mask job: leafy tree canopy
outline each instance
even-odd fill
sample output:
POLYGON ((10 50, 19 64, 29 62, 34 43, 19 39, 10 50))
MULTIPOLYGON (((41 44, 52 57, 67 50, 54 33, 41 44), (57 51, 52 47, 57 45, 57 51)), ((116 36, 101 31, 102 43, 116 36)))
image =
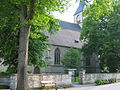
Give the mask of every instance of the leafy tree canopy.
POLYGON ((93 4, 89 5, 84 12, 84 17, 85 17, 83 21, 83 30, 81 34, 81 39, 85 41, 86 42, 82 48, 82 52, 83 51, 85 56, 90 58, 92 53, 96 52, 99 57, 102 71, 104 72, 104 70, 107 66, 108 71, 111 72, 117 72, 119 70, 120 60, 120 36, 118 35, 120 31, 119 22, 120 16, 119 18, 120 9, 119 11, 120 2, 116 0, 94 0, 93 4))
POLYGON ((3 60, 5 60, 3 64, 8 66, 8 71, 13 70, 10 72, 16 72, 18 60, 18 56, 19 40, 19 31, 22 24, 26 25, 31 24, 32 26, 30 34, 29 51, 29 64, 31 64, 35 66, 44 66, 45 64, 46 63, 42 60, 43 52, 47 47, 43 42, 48 41, 48 37, 46 36, 44 32, 49 31, 50 33, 54 33, 54 32, 59 30, 60 28, 59 24, 59 20, 54 18, 54 17, 51 13, 54 11, 58 11, 62 12, 66 9, 65 8, 64 6, 69 2, 66 0, 63 1, 59 0, 39 0, 35 0, 34 13, 33 13, 34 15, 32 20, 29 18, 32 18, 29 14, 24 22, 20 22, 20 6, 23 2, 25 6, 24 8, 28 8, 27 9, 26 13, 28 14, 31 12, 30 9, 31 2, 29 2, 33 0, 0 0, 0 11, 3 11, 1 12, 0 13, 0 57, 5 59, 3 60))
MULTIPOLYGON (((67 4, 68 0, 0 0, 0 11, 3 11, 1 12, 0 13, 0 31, 10 30, 13 32, 8 34, 10 35, 11 34, 18 34, 19 41, 18 43, 18 47, 16 46, 17 42, 10 45, 14 45, 16 47, 12 49, 9 46, 9 51, 7 51, 6 56, 11 55, 12 52, 17 50, 15 48, 20 48, 16 51, 18 52, 18 58, 17 83, 17 90, 29 90, 27 74, 28 56, 28 54, 31 55, 28 52, 29 44, 29 38, 35 39, 36 38, 40 38, 40 41, 43 36, 41 33, 43 33, 47 31, 51 32, 51 33, 57 30, 59 30, 59 27, 58 20, 54 18, 51 14, 53 11, 57 11, 62 12, 65 8, 63 7, 67 4)), ((0 36, 3 38, 5 37, 8 41, 9 36, 0 36)), ((0 47, 0 48, 2 52, 5 51, 4 47, 0 47)), ((37 60, 39 57, 39 56, 35 56, 37 60)), ((33 55, 39 55, 35 53, 34 53, 33 55)), ((12 39, 9 40, 12 42, 12 39)), ((5 40, 4 39, 0 39, 3 40, 5 40)), ((35 46, 32 44, 31 44, 31 45, 35 46)), ((33 63, 33 62, 34 61, 30 62, 33 63)), ((36 64, 35 61, 34 64, 36 64)), ((36 51, 38 50, 33 50, 36 51)), ((14 53, 16 54, 15 51, 14 53)), ((5 41, 1 41, 3 42, 5 41)), ((3 44, 2 46, 4 46, 3 44)), ((31 59, 30 57, 29 59, 31 59)), ((4 53, 3 54, 4 56, 4 53)))
POLYGON ((80 68, 80 51, 78 49, 74 49, 73 48, 69 49, 69 50, 65 52, 64 56, 61 61, 66 68, 73 68, 74 69, 75 68, 79 70, 80 68))

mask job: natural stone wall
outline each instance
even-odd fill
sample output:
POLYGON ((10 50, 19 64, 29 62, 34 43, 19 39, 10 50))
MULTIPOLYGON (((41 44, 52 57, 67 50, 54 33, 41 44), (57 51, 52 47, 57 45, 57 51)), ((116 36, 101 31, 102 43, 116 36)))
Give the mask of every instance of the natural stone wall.
POLYGON ((63 65, 58 65, 60 66, 55 65, 57 66, 53 65, 50 65, 44 68, 41 68, 41 72, 44 73, 64 73, 65 67, 64 69, 63 65))
POLYGON ((49 52, 47 49, 43 54, 44 54, 43 57, 44 55, 43 61, 44 59, 47 64, 47 67, 43 68, 41 68, 41 73, 64 73, 64 69, 65 69, 61 62, 60 63, 60 65, 55 65, 54 63, 55 57, 54 59, 55 53, 55 49, 58 48, 59 48, 60 52, 60 60, 63 58, 65 52, 70 49, 69 47, 59 46, 53 45, 49 45, 49 50, 50 48, 49 52), (49 54, 48 55, 48 53, 49 53, 49 54))
POLYGON ((120 80, 120 73, 93 73, 85 74, 80 72, 79 79, 80 77, 80 83, 82 84, 95 83, 95 80, 100 79, 104 79, 117 78, 115 79, 120 80))
MULTIPOLYGON (((29 87, 32 88, 40 88, 41 87, 41 83, 39 82, 44 81, 51 81, 55 83, 56 83, 57 86, 67 86, 72 85, 71 78, 69 75, 65 74, 36 74, 32 75, 29 75, 28 78, 29 82, 28 80, 29 84, 29 87)), ((11 77, 11 82, 10 86, 12 90, 15 90, 16 86, 16 82, 17 80, 16 75, 12 76, 11 77)))
MULTIPOLYGON (((44 58, 42 59, 46 60, 47 64, 50 65, 54 65, 54 58, 55 60, 54 56, 55 50, 57 48, 59 48, 60 52, 60 59, 62 59, 64 55, 65 52, 71 48, 69 47, 59 46, 53 45, 49 45, 49 50, 50 48, 49 53, 48 55, 48 50, 46 50, 43 54, 44 58), (51 57, 49 59, 45 58, 47 57, 51 57)), ((59 64, 62 65, 62 63, 59 64)))

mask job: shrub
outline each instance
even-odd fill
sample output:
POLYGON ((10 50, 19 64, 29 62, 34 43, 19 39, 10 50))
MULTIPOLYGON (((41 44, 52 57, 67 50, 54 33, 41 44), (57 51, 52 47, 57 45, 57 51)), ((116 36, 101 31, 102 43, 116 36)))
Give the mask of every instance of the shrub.
POLYGON ((113 78, 109 79, 98 79, 95 81, 96 85, 100 85, 113 83, 116 82, 116 78, 113 78))
POLYGON ((72 82, 79 82, 79 77, 73 77, 72 82))
POLYGON ((66 68, 75 68, 79 70, 80 68, 80 50, 79 49, 75 49, 71 48, 72 49, 67 50, 64 55, 64 56, 61 61, 66 68))

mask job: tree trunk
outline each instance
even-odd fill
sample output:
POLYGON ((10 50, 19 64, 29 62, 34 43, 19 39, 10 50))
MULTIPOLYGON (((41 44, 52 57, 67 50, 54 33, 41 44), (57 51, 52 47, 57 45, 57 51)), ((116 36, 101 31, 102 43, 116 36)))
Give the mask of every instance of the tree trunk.
POLYGON ((27 9, 23 3, 21 6, 20 17, 21 25, 20 30, 19 45, 19 50, 18 61, 19 59, 18 64, 18 68, 17 83, 17 90, 29 90, 27 80, 28 82, 27 73, 27 69, 28 55, 28 50, 29 36, 30 28, 29 27, 31 26, 24 25, 24 22, 27 16, 27 9))

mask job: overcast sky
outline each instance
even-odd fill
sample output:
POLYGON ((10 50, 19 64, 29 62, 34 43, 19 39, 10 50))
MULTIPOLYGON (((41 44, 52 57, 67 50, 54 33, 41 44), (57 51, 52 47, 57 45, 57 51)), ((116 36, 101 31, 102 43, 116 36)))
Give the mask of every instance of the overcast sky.
POLYGON ((71 22, 74 23, 74 16, 73 16, 77 8, 78 8, 79 2, 76 2, 76 0, 71 0, 70 4, 71 2, 71 5, 68 9, 68 10, 61 14, 57 12, 54 13, 54 16, 59 19, 65 21, 71 22))

